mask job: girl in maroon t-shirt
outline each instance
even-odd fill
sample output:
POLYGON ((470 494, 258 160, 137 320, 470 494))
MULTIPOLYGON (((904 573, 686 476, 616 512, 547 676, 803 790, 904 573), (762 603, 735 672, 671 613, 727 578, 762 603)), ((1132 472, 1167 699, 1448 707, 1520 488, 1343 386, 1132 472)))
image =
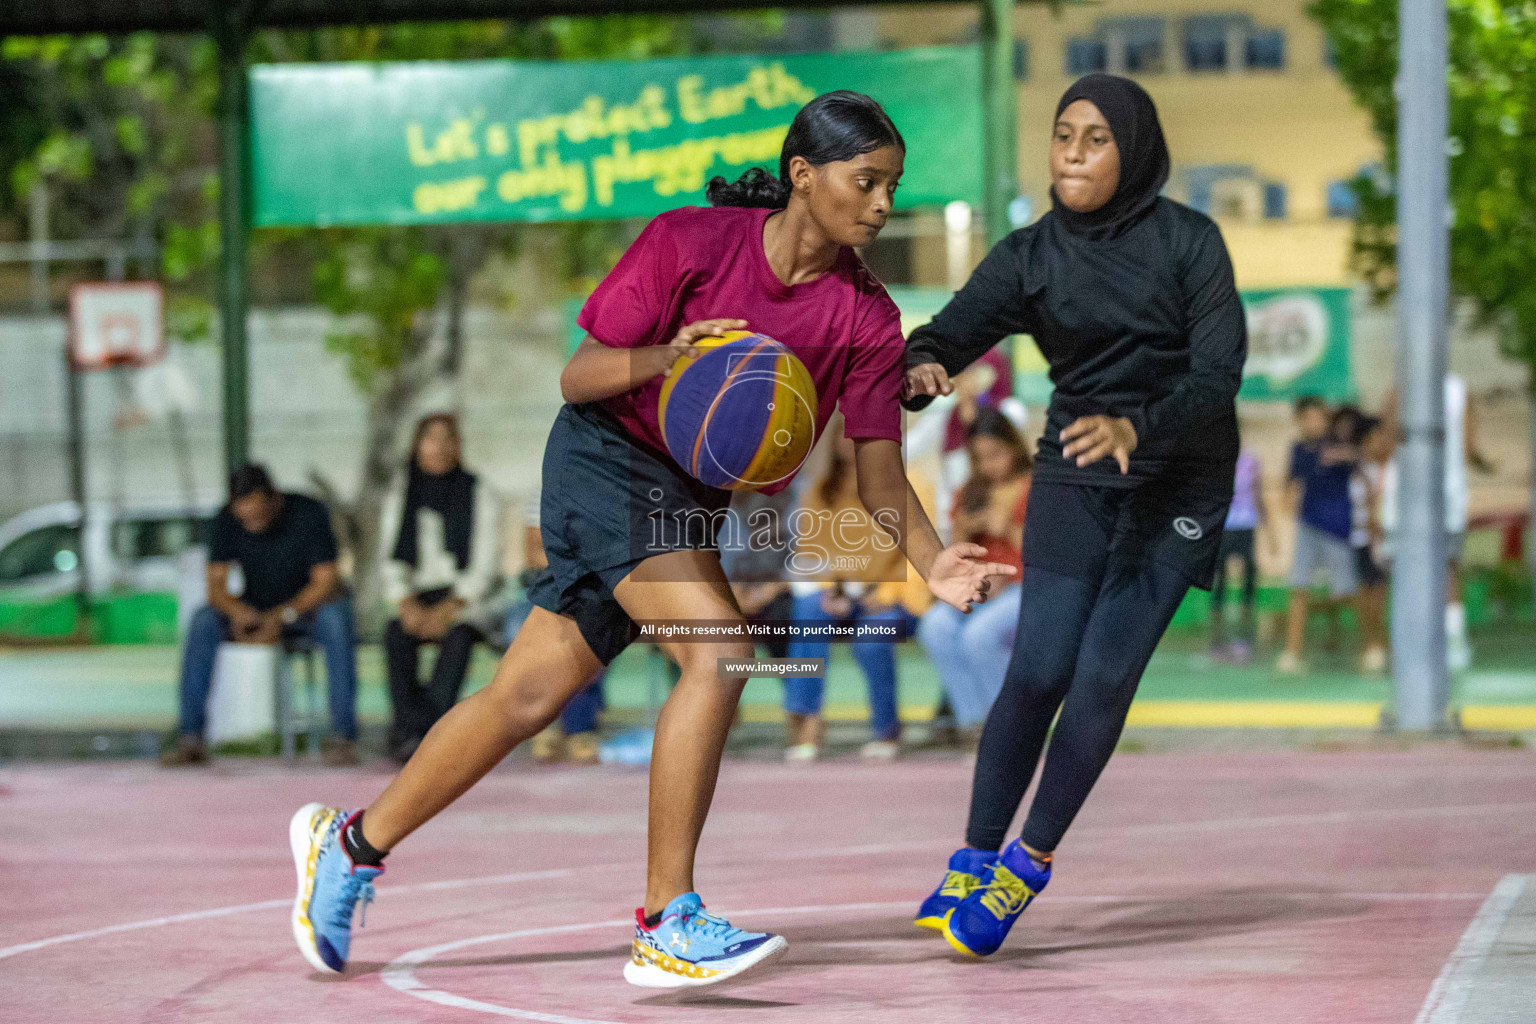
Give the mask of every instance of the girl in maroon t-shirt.
MULTIPOLYGON (((744 621, 720 564, 713 534, 731 494, 688 477, 668 455, 658 427, 657 398, 663 377, 698 339, 743 327, 775 337, 800 356, 817 384, 817 433, 840 405, 855 449, 859 498, 887 529, 937 597, 964 611, 987 597, 989 575, 1012 575, 1013 568, 989 562, 978 544, 943 547, 904 476, 899 434, 904 345, 896 307, 853 250, 872 242, 888 217, 904 159, 904 142, 885 112, 869 97, 845 91, 819 96, 796 115, 784 142, 778 178, 755 168, 734 184, 716 177, 707 188, 712 208, 683 208, 656 217, 588 301, 578 321, 589 333, 561 375, 563 407, 549 436, 544 463, 540 526, 550 569, 529 592, 535 607, 487 687, 459 704, 431 730, 402 772, 366 811, 350 814, 312 804, 299 812, 290 834, 311 837, 295 844, 301 879, 295 931, 310 963, 337 970, 345 961, 352 905, 370 892, 384 852, 441 811, 522 742, 548 726, 564 704, 638 635, 635 619, 744 621)), ((744 640, 660 642, 682 672, 658 719, 652 757, 647 888, 625 977, 639 986, 670 987, 718 982, 776 955, 786 947, 782 937, 742 931, 705 912, 693 886, 693 858, 745 677, 720 678, 720 659, 751 659, 754 645, 744 640)))

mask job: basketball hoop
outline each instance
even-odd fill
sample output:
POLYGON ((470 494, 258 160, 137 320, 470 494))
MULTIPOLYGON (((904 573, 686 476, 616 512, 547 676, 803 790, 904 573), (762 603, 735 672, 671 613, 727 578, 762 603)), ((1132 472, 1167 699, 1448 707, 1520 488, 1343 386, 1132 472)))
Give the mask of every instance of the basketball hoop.
POLYGON ((156 282, 132 282, 128 283, 88 283, 75 285, 70 291, 70 359, 77 370, 86 371, 118 366, 143 367, 159 361, 165 354, 163 330, 163 291, 156 282))

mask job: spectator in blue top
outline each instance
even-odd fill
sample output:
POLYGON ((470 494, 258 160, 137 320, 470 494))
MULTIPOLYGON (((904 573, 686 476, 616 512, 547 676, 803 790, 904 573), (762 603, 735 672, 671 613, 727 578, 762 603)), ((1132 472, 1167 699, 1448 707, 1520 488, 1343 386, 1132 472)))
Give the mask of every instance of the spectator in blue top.
POLYGON ((1301 439, 1293 445, 1287 489, 1288 505, 1298 517, 1289 585, 1291 589, 1285 648, 1277 665, 1278 672, 1297 673, 1304 670, 1301 656, 1309 605, 1309 588, 1319 571, 1325 575, 1331 603, 1351 599, 1357 591, 1357 573, 1351 538, 1354 517, 1349 485, 1359 457, 1355 445, 1329 437, 1330 413, 1326 403, 1316 396, 1304 396, 1296 401, 1295 414, 1301 439))

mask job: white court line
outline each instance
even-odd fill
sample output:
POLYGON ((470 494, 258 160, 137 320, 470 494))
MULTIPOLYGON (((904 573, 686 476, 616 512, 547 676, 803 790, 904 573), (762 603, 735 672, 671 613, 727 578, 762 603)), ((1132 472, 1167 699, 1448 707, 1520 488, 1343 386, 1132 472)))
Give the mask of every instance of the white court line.
MULTIPOLYGON (((536 1021, 546 1024, 625 1024, 621 1022, 567 1016, 492 1003, 429 987, 416 976, 416 969, 447 953, 471 946, 525 938, 623 927, 632 924, 632 918, 533 928, 464 938, 406 952, 387 964, 380 973, 381 980, 394 990, 441 1005, 503 1017, 536 1021)), ((857 911, 911 910, 912 902, 904 901, 771 908, 733 912, 732 917, 778 916, 857 911)), ((1291 895, 1295 899, 1445 900, 1454 899, 1481 899, 1481 893, 1320 893, 1291 895)), ((1058 897, 1050 902, 1130 905, 1160 901, 1155 898, 1139 896, 1083 896, 1058 897)), ((1247 898, 1246 894, 1224 894, 1237 899, 1247 898)), ((1433 1024, 1455 1024, 1436 1020, 1433 1024)))
POLYGON ((1457 805, 1433 807, 1339 811, 1304 814, 1248 817, 1189 822, 1153 822, 1127 826, 1090 827, 1075 831, 1073 835, 1159 835, 1242 828, 1311 826, 1415 818, 1457 817, 1466 815, 1494 812, 1516 814, 1536 811, 1536 803, 1521 803, 1457 805))
MULTIPOLYGON (((624 1023, 565 1016, 488 1003, 425 986, 415 975, 415 968, 441 954, 473 945, 537 936, 585 931, 633 925, 633 918, 627 919, 527 929, 472 937, 410 951, 396 958, 381 971, 382 981, 396 990, 438 1004, 500 1016, 537 1021, 547 1024, 620 1024, 624 1023)), ((910 909, 910 900, 897 903, 860 903, 832 905, 771 908, 739 912, 741 915, 774 915, 779 916, 840 911, 910 909)))
MULTIPOLYGON (((1148 835, 1255 827, 1343 824, 1358 820, 1448 816, 1494 812, 1507 813, 1536 810, 1536 803, 1482 804, 1356 812, 1328 812, 1319 814, 1236 818, 1079 829, 1076 835, 1148 835)), ((291 898, 255 902, 117 924, 110 926, 49 937, 0 948, 0 960, 39 949, 121 933, 255 911, 292 906, 291 898)), ((564 877, 580 872, 621 870, 633 867, 630 862, 590 865, 577 869, 557 869, 420 883, 386 888, 379 894, 445 890, 475 886, 564 877)), ((897 852, 952 848, 949 842, 921 841, 885 844, 871 844, 771 854, 759 859, 778 860, 863 856, 897 852)), ((704 865, 734 862, 703 860, 704 865)))
POLYGON ((1514 905, 1523 892, 1529 876, 1510 874, 1503 877, 1484 902, 1462 936, 1451 956, 1436 979, 1416 1019, 1415 1024, 1457 1024, 1480 971, 1514 905))
POLYGON ((71 933, 0 948, 0 959, 47 947, 101 936, 265 909, 292 906, 292 897, 212 909, 126 923, 85 931, 71 933))
MULTIPOLYGON (((0 948, 0 960, 41 948, 114 934, 242 913, 292 906, 293 897, 255 902, 124 923, 80 932, 71 933, 0 948)), ((384 890, 389 893, 405 893, 459 888, 483 884, 499 884, 570 876, 579 869, 554 869, 538 871, 404 885, 384 890)), ((605 864, 582 870, 612 870, 629 864, 605 864)))

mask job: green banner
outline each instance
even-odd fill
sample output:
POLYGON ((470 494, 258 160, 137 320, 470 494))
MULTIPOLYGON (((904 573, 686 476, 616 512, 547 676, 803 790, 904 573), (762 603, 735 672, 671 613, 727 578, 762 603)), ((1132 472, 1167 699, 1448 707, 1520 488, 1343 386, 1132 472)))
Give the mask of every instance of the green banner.
POLYGON ((930 205, 958 199, 981 203, 980 52, 973 46, 886 52, 855 52, 776 57, 724 56, 637 61, 573 62, 476 61, 260 65, 250 70, 253 222, 262 226, 572 220, 644 216, 703 201, 703 185, 716 173, 732 177, 755 164, 776 170, 782 140, 796 111, 818 93, 843 88, 866 92, 882 102, 907 141, 908 153, 897 206, 930 205))
POLYGON ((1290 288, 1242 292, 1249 330, 1249 351, 1240 398, 1255 400, 1292 400, 1303 395, 1314 394, 1332 402, 1355 398, 1350 352, 1351 324, 1350 290, 1344 288, 1290 288))

